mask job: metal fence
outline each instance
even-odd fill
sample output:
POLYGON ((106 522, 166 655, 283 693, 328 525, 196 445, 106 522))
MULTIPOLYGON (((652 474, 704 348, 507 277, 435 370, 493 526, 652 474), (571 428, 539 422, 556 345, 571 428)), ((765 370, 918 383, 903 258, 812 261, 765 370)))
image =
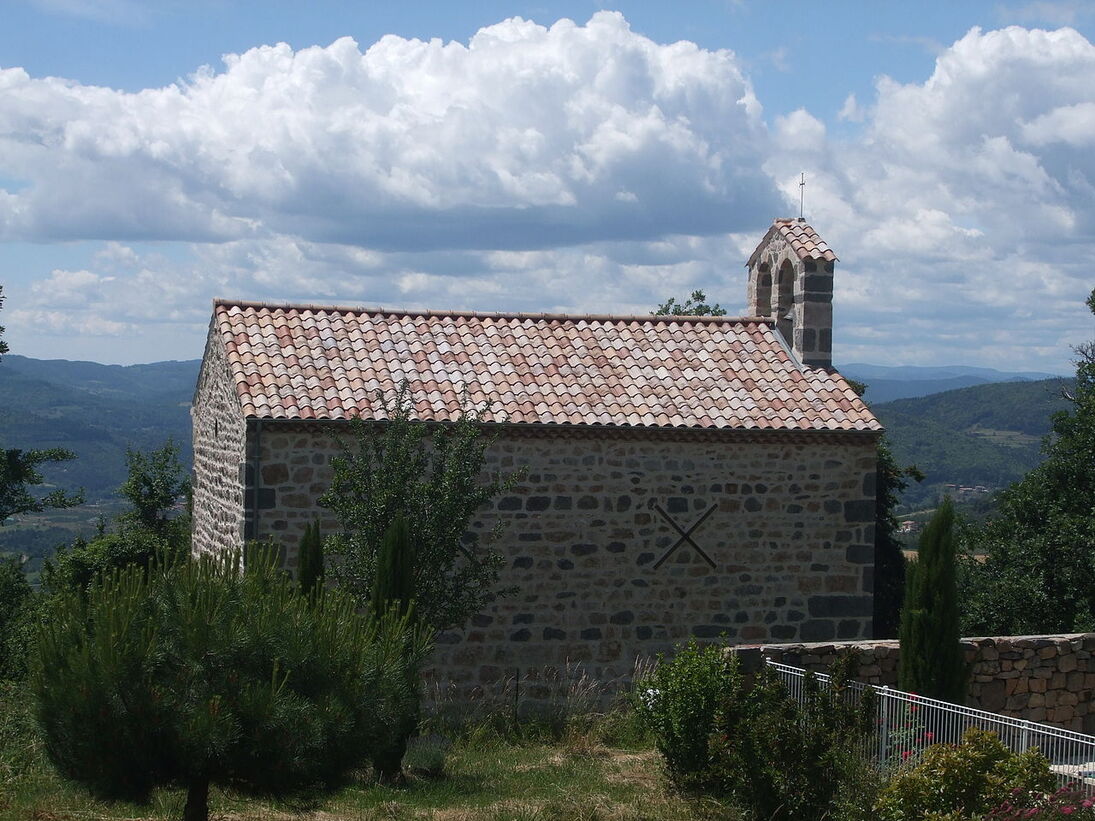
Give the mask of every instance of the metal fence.
MULTIPOLYGON (((868 688, 874 691, 877 735, 870 740, 871 751, 882 765, 918 759, 923 750, 935 743, 957 743, 968 728, 973 727, 994 732, 1013 753, 1035 748, 1047 758, 1062 784, 1080 784, 1089 792, 1095 793, 1095 736, 966 707, 890 688, 849 681, 846 691, 856 703, 868 688)), ((804 681, 807 670, 767 660, 767 664, 773 669, 794 700, 801 704, 805 701, 804 681)), ((827 674, 814 673, 819 685, 826 688, 830 679, 827 674)))

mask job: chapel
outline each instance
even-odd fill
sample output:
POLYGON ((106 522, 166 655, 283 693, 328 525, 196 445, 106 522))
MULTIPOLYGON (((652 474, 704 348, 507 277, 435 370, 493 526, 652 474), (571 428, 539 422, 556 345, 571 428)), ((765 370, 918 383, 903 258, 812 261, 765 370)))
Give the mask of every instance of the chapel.
POLYGON ((516 589, 461 628, 439 636, 434 673, 459 687, 488 688, 523 671, 579 664, 596 679, 627 678, 638 658, 666 651, 690 637, 742 643, 859 639, 871 636, 878 422, 844 378, 831 367, 834 252, 803 219, 776 219, 747 262, 747 315, 740 317, 565 315, 269 304, 220 299, 215 302, 193 407, 195 552, 227 551, 255 538, 280 543, 291 570, 303 528, 317 516, 328 533, 338 525, 316 502, 331 482, 331 462, 348 419, 382 420, 379 392, 390 397, 407 380, 416 418, 442 424, 458 417, 463 396, 492 408, 484 421, 494 438, 484 470, 522 473, 516 487, 482 511, 472 530, 484 534, 501 522, 502 587, 516 589))

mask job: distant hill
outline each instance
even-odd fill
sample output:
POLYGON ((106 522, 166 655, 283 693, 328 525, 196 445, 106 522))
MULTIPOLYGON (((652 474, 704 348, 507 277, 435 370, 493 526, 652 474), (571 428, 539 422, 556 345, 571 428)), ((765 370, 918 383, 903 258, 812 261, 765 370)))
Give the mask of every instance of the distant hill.
POLYGON ((927 475, 925 482, 906 491, 905 502, 911 505, 934 499, 946 483, 969 486, 982 485, 996 490, 1020 478, 1042 461, 1041 441, 1050 432, 1050 416, 1068 405, 1060 393, 1072 380, 1055 378, 1047 380, 985 384, 912 399, 873 404, 872 409, 887 429, 887 435, 899 464, 916 464, 927 475))
POLYGON ((110 499, 126 476, 124 459, 126 448, 146 450, 161 446, 169 436, 179 445, 182 458, 189 469, 191 454, 189 408, 200 362, 166 362, 130 366, 102 365, 97 363, 60 360, 38 360, 8 354, 0 362, 0 443, 6 447, 31 448, 65 447, 75 452, 78 458, 64 465, 46 469, 47 479, 69 488, 84 487, 89 502, 110 499))
POLYGON ((851 363, 839 367, 840 372, 847 377, 867 384, 868 388, 865 398, 868 402, 879 403, 910 397, 917 397, 979 385, 1000 382, 1042 380, 1060 378, 1058 375, 1040 372, 1005 372, 994 369, 969 366, 883 366, 860 363, 851 363))

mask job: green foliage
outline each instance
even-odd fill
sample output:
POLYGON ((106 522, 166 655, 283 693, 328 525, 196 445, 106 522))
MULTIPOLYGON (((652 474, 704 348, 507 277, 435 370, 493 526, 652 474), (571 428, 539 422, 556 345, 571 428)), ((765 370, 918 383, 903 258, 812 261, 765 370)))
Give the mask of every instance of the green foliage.
POLYGON ((127 567, 98 577, 84 594, 69 590, 56 597, 54 612, 40 635, 32 682, 49 757, 61 774, 104 797, 146 800, 156 786, 178 784, 188 790, 187 818, 206 818, 209 783, 231 785, 238 791, 279 795, 310 788, 332 789, 391 740, 399 700, 405 697, 408 664, 418 664, 428 651, 428 642, 402 618, 368 619, 358 614, 353 600, 340 591, 320 588, 311 596, 302 595, 269 554, 250 553, 245 573, 238 559, 221 563, 207 557, 173 566, 127 567))
POLYGON ((416 596, 415 585, 416 560, 414 544, 410 541, 407 523, 403 515, 398 515, 384 534, 377 562, 376 576, 371 595, 371 607, 374 614, 380 616, 394 608, 399 614, 411 614, 416 596))
POLYGON ((865 741, 873 728, 873 698, 869 694, 856 705, 847 686, 857 668, 854 657, 844 657, 834 668, 830 686, 822 688, 814 676, 808 675, 803 686, 805 705, 794 702, 767 664, 749 681, 742 675, 737 657, 716 646, 699 647, 692 641, 669 660, 661 659, 653 672, 636 683, 634 697, 636 714, 653 736, 671 782, 680 789, 728 799, 755 818, 770 821, 820 821, 824 819, 869 820, 871 800, 880 780, 864 755, 865 741))
POLYGON ((485 542, 497 533, 481 534, 471 529, 473 517, 496 496, 513 486, 514 476, 483 479, 484 453, 493 440, 482 435, 478 419, 482 412, 466 409, 456 423, 429 426, 413 419, 409 385, 404 382, 395 398, 385 405, 386 422, 369 424, 358 420, 351 421, 351 441, 341 441, 342 454, 334 459, 332 485, 319 502, 338 516, 342 530, 326 539, 326 550, 339 558, 332 568, 336 580, 364 606, 369 604, 376 579, 378 555, 384 535, 398 515, 406 516, 410 540, 416 547, 415 587, 417 617, 436 630, 460 626, 500 594, 495 588, 503 558, 485 542))
POLYGON ((962 535, 968 555, 983 555, 984 561, 967 560, 963 568, 964 627, 979 635, 1044 633, 1080 631, 1095 628, 1095 587, 1090 582, 1095 570, 1095 342, 1077 347, 1077 370, 1074 388, 1064 394, 1068 407, 1052 416, 1053 436, 1044 441, 1045 462, 1000 494, 996 515, 979 527, 971 527, 962 535))
POLYGON ((719 304, 711 305, 707 304, 705 293, 701 290, 694 290, 687 300, 678 302, 672 297, 662 304, 652 313, 656 316, 725 316, 727 312, 719 304))
POLYGON ((1061 787, 1051 794, 1040 791, 1026 792, 1016 789, 1010 797, 984 817, 984 821, 1022 821, 1033 818, 1039 821, 1095 821, 1095 800, 1088 796, 1087 791, 1081 786, 1061 787))
POLYGON ((656 748, 663 758, 669 778, 677 787, 702 790, 710 788, 714 758, 710 743, 720 713, 728 703, 741 695, 742 677, 736 657, 729 657, 725 648, 712 645, 700 646, 692 640, 670 659, 659 656, 657 664, 651 673, 637 681, 634 688, 633 705, 638 717, 654 736, 656 748))
POLYGON ((33 593, 19 563, 12 559, 0 560, 0 680, 18 677, 16 667, 21 667, 19 659, 11 657, 16 648, 8 646, 10 637, 24 618, 23 610, 33 593))
POLYGON ((712 743, 716 789, 758 819, 769 821, 819 821, 823 819, 872 820, 871 802, 881 780, 865 756, 866 742, 873 728, 874 700, 869 691, 856 703, 848 686, 858 666, 854 656, 844 656, 833 667, 829 686, 822 686, 811 673, 803 681, 803 705, 793 700, 769 666, 763 666, 749 692, 738 691, 723 706, 712 743))
POLYGON ((960 639, 953 504, 948 498, 939 508, 921 535, 917 560, 908 569, 900 629, 899 686, 904 690, 929 697, 961 704, 965 701, 968 679, 968 671, 960 644, 960 639))
POLYGON ((49 597, 39 592, 33 592, 21 600, 12 617, 0 635, 0 680, 5 678, 15 681, 23 681, 28 677, 30 661, 34 655, 38 633, 41 626, 48 617, 49 605, 49 597))
POLYGON ((179 461, 179 448, 169 439, 163 446, 147 453, 126 449, 127 477, 119 488, 119 493, 130 503, 130 509, 118 519, 124 525, 131 525, 168 541, 174 541, 189 530, 189 516, 182 517, 170 515, 180 499, 190 499, 190 481, 179 461))
POLYGON ((897 537, 899 527, 895 510, 911 478, 921 482, 923 475, 916 466, 901 468, 895 460, 886 437, 881 437, 878 444, 876 476, 876 499, 873 634, 875 638, 891 638, 897 636, 906 578, 906 562, 901 541, 897 537))
POLYGON ((880 821, 922 821, 929 818, 945 817, 957 821, 982 817, 1020 794, 1043 793, 1052 790, 1056 780, 1046 759, 1033 749, 1017 754, 1010 752, 992 732, 970 727, 959 745, 938 744, 928 748, 916 766, 898 771, 881 791, 875 810, 880 821))
POLYGON ((98 534, 90 540, 79 538, 68 548, 59 548, 55 556, 44 564, 42 574, 45 589, 52 592, 85 589, 98 574, 133 564, 147 567, 158 558, 174 563, 190 553, 190 518, 188 514, 170 515, 182 496, 189 498, 189 481, 182 473, 177 448, 169 441, 160 448, 147 454, 131 451, 126 454, 130 474, 119 490, 130 502, 130 508, 118 517, 117 530, 108 533, 101 522, 98 534))
MULTIPOLYGON (((384 535, 377 563, 376 575, 372 591, 371 608, 374 618, 399 618, 417 624, 415 609, 415 581, 416 557, 406 520, 399 514, 384 535)), ((398 779, 401 775, 401 764, 407 749, 408 741, 417 729, 420 715, 420 698, 421 686, 419 664, 407 664, 405 697, 397 700, 397 714, 394 718, 394 729, 390 744, 379 750, 374 760, 378 774, 382 780, 398 779)), ((408 652, 413 655, 413 648, 408 647, 408 652)))
POLYGON ((83 492, 70 493, 60 489, 55 489, 43 495, 34 494, 32 490, 44 484, 45 480, 39 469, 41 465, 68 461, 75 458, 74 452, 61 448, 31 450, 13 449, 0 450, 0 524, 10 516, 31 513, 38 513, 51 508, 65 508, 74 506, 83 502, 83 492))
POLYGON ((323 583, 324 575, 324 565, 323 542, 319 521, 315 520, 307 525, 299 546, 298 559, 298 584, 301 591, 307 593, 323 583))

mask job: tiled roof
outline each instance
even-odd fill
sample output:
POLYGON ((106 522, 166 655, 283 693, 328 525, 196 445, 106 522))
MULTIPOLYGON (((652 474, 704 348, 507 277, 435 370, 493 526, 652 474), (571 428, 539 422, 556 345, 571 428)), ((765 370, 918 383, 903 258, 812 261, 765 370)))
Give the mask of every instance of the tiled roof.
POLYGON ((521 423, 781 430, 881 430, 880 425, 844 379, 832 371, 801 369, 776 333, 761 320, 700 317, 631 317, 412 312, 307 306, 282 306, 216 301, 214 322, 223 342, 244 416, 281 419, 385 418, 377 391, 391 396, 405 378, 410 381, 415 417, 428 420, 450 421, 459 415, 463 390, 474 405, 493 402, 491 420, 521 423))
POLYGON ((774 233, 778 232, 786 239, 800 259, 811 258, 817 260, 835 261, 838 259, 835 254, 810 225, 801 219, 777 218, 747 262, 747 267, 752 267, 761 250, 769 241, 774 233))

